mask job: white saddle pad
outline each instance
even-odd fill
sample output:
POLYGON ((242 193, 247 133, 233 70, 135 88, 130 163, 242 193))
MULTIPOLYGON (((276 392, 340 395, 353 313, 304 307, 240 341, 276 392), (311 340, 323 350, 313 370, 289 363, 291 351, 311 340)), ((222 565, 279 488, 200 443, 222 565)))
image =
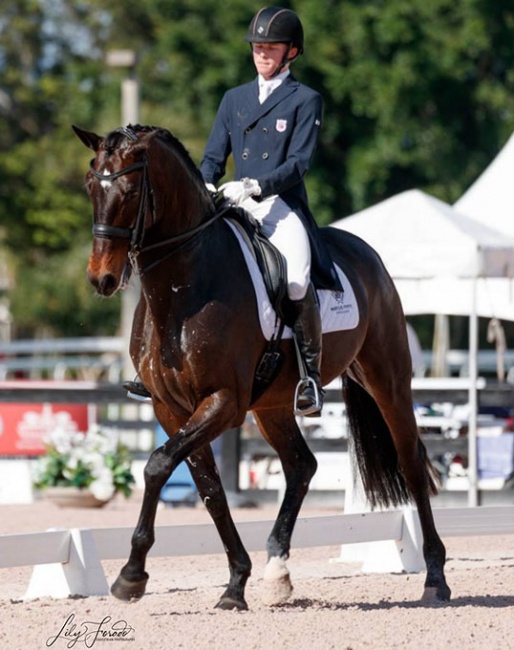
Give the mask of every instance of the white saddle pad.
MULTIPOLYGON (((325 290, 318 290, 323 333, 353 329, 359 324, 359 312, 358 307, 353 289, 348 279, 341 269, 335 265, 344 292, 325 290)), ((256 261, 238 230, 230 221, 226 220, 234 233, 240 245, 253 282, 257 303, 261 329, 266 340, 270 340, 276 329, 275 312, 269 300, 262 276, 256 261)), ((285 328, 283 338, 291 338, 292 334, 290 328, 285 328)))

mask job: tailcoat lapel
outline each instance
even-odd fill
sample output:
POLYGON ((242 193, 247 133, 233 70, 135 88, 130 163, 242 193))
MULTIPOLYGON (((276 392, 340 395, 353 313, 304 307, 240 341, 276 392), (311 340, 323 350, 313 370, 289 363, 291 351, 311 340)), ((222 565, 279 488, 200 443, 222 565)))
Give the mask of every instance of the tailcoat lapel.
POLYGON ((263 104, 260 104, 258 98, 258 82, 256 78, 253 89, 256 91, 251 93, 250 101, 253 105, 254 97, 257 97, 253 109, 241 123, 243 129, 250 127, 262 117, 273 109, 276 105, 282 101, 288 96, 296 91, 299 85, 297 81, 290 74, 271 95, 267 98, 263 104))

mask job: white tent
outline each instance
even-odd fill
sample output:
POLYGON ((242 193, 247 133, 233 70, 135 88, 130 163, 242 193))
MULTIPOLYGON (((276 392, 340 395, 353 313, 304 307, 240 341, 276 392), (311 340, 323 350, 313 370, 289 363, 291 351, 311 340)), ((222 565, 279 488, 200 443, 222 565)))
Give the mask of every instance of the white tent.
POLYGON ((514 237, 510 239, 490 228, 458 213, 449 205, 418 190, 411 190, 395 196, 331 225, 356 233, 378 251, 395 281, 406 315, 428 314, 469 315, 473 307, 472 283, 476 292, 476 310, 478 315, 514 321, 514 279, 514 237))
MULTIPOLYGON (((469 396, 471 416, 469 425, 470 505, 477 505, 476 447, 478 322, 479 308, 484 315, 484 303, 479 303, 479 289, 495 278, 514 278, 514 240, 474 220, 461 215, 449 205, 418 190, 410 190, 331 225, 356 234, 370 244, 380 254, 398 289, 406 314, 432 313, 441 314, 465 314, 470 316, 470 337, 469 356, 470 389, 469 396)), ((512 300, 512 320, 514 320, 514 300, 512 300)))
MULTIPOLYGON (((478 222, 489 226, 508 237, 514 237, 514 185, 512 181, 512 171, 514 167, 514 133, 507 142, 497 156, 455 204, 455 209, 478 222)), ((514 320, 511 313, 514 291, 512 278, 499 279, 495 278, 489 282, 488 295, 495 304, 492 315, 508 320, 514 320)))
POLYGON ((514 184, 513 180, 514 160, 514 133, 497 156, 477 179, 454 205, 458 211, 507 235, 514 237, 514 184))
MULTIPOLYGON (((500 232, 508 237, 514 237, 514 185, 512 176, 514 167, 514 133, 497 156, 477 179, 453 206, 458 212, 500 232)), ((514 282, 511 278, 495 279, 480 281, 478 291, 478 314, 485 316, 495 316, 500 319, 514 321, 514 282)), ((448 314, 455 313, 449 310, 448 314)))

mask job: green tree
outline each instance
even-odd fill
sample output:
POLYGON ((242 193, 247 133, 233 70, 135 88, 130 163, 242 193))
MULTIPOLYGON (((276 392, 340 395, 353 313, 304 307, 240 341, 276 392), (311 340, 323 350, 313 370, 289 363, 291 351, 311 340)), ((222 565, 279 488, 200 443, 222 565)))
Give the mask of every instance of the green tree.
MULTIPOLYGON (((62 318, 29 298, 34 287, 47 296, 59 264, 69 269, 74 259, 83 274, 84 252, 90 241, 90 207, 82 187, 90 153, 71 135, 71 123, 105 134, 120 124, 120 83, 127 71, 106 67, 105 56, 109 49, 128 48, 138 51, 137 73, 141 84, 141 122, 167 127, 181 139, 198 163, 222 93, 255 75, 248 46, 242 39, 254 9, 244 0, 125 0, 3 0, 0 19, 0 243, 7 247, 19 266, 14 304, 16 320, 27 334, 48 318, 47 327, 57 334, 70 329, 78 312, 87 332, 102 327, 94 300, 80 308, 67 298, 80 280, 78 271, 69 282, 60 274, 62 318)), ((297 0, 281 3, 298 11, 306 31, 306 52, 293 66, 298 78, 322 92, 326 106, 322 138, 308 182, 311 205, 319 223, 327 223, 414 186, 452 203, 495 155, 514 129, 514 7, 511 0, 368 0, 325 0, 321 11, 318 0, 297 0)), ((117 302, 107 301, 101 307, 117 314, 117 302)), ((106 320, 114 328, 115 316, 106 320)))
POLYGON ((454 201, 493 157, 514 127, 514 49, 511 38, 514 25, 514 9, 511 3, 473 0, 438 0, 428 3, 421 0, 331 1, 321 13, 313 0, 305 0, 296 4, 307 17, 309 33, 315 35, 307 55, 311 82, 323 88, 327 106, 321 158, 318 162, 318 187, 326 185, 322 198, 329 215, 348 214, 406 189, 417 187, 448 201, 454 201))
MULTIPOLYGON (((17 281, 11 301, 18 332, 34 333, 42 328, 55 333, 72 333, 66 323, 70 324, 77 313, 64 298, 65 292, 73 290, 72 275, 58 271, 60 255, 82 260, 83 255, 70 255, 70 251, 78 251, 89 238, 90 207, 83 190, 83 180, 86 157, 79 156, 69 128, 72 120, 91 121, 98 101, 101 78, 99 62, 102 53, 92 43, 91 34, 95 33, 82 25, 84 14, 79 5, 70 6, 61 1, 8 0, 2 6, 0 21, 0 183, 0 242, 12 252, 17 281), (60 319, 52 318, 52 302, 49 293, 52 284, 62 290, 60 319)), ((107 321, 115 305, 107 307, 107 321)))

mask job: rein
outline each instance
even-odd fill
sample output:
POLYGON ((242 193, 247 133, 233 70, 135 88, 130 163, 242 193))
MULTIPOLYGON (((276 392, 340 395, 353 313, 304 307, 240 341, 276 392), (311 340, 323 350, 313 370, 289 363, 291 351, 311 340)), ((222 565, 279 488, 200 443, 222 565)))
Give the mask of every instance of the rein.
POLYGON ((89 170, 99 181, 113 181, 126 174, 142 170, 142 177, 140 189, 140 201, 136 221, 134 227, 118 227, 94 222, 92 230, 94 237, 106 239, 126 239, 130 241, 128 256, 132 269, 141 276, 146 272, 172 255, 192 239, 196 237, 221 216, 225 210, 218 210, 208 219, 192 229, 147 246, 142 246, 145 233, 145 220, 149 202, 152 210, 152 226, 155 225, 155 214, 152 197, 153 195, 148 176, 148 164, 146 159, 109 174, 102 174, 93 167, 95 159, 90 162, 89 170), (138 269, 137 264, 137 257, 141 254, 164 247, 172 244, 179 244, 175 248, 162 257, 138 269))
POLYGON ((221 216, 222 212, 217 212, 206 221, 203 222, 198 226, 190 230, 175 236, 166 239, 143 248, 138 252, 143 253, 171 244, 179 244, 164 256, 146 265, 139 270, 139 275, 141 276, 157 265, 171 256, 187 243, 200 234, 209 226, 221 216))

